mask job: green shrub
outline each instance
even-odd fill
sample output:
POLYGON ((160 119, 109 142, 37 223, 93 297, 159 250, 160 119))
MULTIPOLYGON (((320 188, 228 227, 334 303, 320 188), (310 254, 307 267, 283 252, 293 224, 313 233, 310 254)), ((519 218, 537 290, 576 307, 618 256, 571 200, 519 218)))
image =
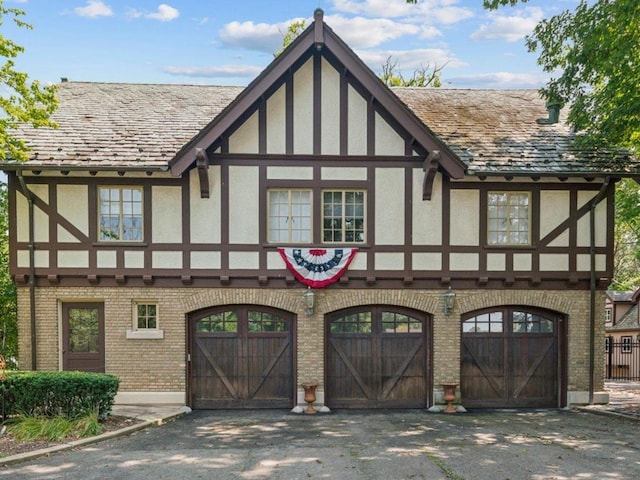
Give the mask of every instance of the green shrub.
POLYGON ((7 429, 14 436, 17 441, 24 442, 41 440, 54 441, 60 441, 64 440, 68 437, 79 438, 98 435, 102 432, 103 428, 98 419, 97 412, 93 413, 75 420, 71 420, 60 416, 51 418, 43 417, 15 417, 7 429))
POLYGON ((65 439, 71 427, 71 422, 68 418, 60 417, 49 418, 41 417, 19 417, 16 421, 9 426, 8 431, 14 435, 16 440, 20 442, 24 442, 40 440, 55 441, 60 441, 65 439))
POLYGON ((87 416, 96 411, 99 419, 103 419, 110 415, 119 384, 119 379, 112 375, 82 372, 7 372, 6 379, 0 382, 0 392, 4 398, 4 402, 6 415, 19 415, 33 417, 64 417, 72 420, 87 416))

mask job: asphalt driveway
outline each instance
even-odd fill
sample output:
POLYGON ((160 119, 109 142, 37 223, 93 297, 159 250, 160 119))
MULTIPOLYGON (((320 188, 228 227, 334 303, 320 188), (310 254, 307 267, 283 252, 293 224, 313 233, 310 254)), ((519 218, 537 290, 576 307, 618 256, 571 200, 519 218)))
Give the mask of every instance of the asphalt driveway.
POLYGON ((0 478, 77 479, 320 479, 464 479, 468 480, 565 479, 599 479, 634 480, 640 478, 640 421, 573 411, 476 411, 464 414, 433 414, 417 410, 404 411, 340 411, 329 414, 297 415, 282 411, 197 411, 160 426, 146 429, 130 435, 0 469, 0 478))

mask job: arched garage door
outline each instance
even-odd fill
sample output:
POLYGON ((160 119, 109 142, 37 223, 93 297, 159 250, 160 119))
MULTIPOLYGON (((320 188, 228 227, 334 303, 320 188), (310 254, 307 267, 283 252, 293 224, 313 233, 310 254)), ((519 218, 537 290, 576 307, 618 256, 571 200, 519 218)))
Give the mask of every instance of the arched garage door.
POLYGON ((469 407, 511 408, 518 407, 559 407, 565 404, 563 383, 564 357, 562 348, 564 338, 562 317, 552 312, 522 307, 505 307, 474 312, 464 317, 462 325, 461 366, 461 393, 463 406, 469 407))
POLYGON ((326 336, 327 340, 325 378, 327 406, 334 408, 424 408, 429 404, 430 328, 425 314, 411 310, 385 306, 368 306, 334 312, 326 317, 326 336))
POLYGON ((232 305, 209 309, 192 314, 189 319, 190 343, 189 389, 190 405, 197 409, 234 408, 292 408, 294 395, 294 370, 293 357, 294 319, 291 314, 267 307, 232 305))

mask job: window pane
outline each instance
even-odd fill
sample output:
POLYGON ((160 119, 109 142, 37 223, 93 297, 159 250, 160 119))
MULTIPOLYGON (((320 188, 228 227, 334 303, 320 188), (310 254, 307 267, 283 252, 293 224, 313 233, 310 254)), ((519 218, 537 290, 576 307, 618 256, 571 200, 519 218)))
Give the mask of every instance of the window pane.
POLYGON ((94 353, 98 352, 99 338, 99 328, 98 309, 92 308, 73 308, 68 311, 69 333, 69 351, 75 353, 94 353))
POLYGON ((365 242, 364 201, 365 196, 363 191, 325 191, 323 194, 323 233, 322 237, 324 242, 338 242, 361 243, 365 242))
POLYGON ((488 196, 487 217, 487 243, 493 245, 528 245, 530 242, 529 231, 529 202, 530 194, 521 192, 489 192, 488 196))
POLYGON ((119 240, 141 241, 143 237, 142 231, 143 227, 143 218, 142 189, 138 188, 124 187, 100 187, 98 195, 100 199, 99 207, 99 214, 100 222, 98 235, 98 239, 102 241, 119 240))
POLYGON ((288 243, 305 241, 305 243, 310 243, 311 239, 311 190, 292 190, 272 189, 268 191, 268 212, 269 217, 268 222, 268 241, 273 242, 284 242, 288 243))

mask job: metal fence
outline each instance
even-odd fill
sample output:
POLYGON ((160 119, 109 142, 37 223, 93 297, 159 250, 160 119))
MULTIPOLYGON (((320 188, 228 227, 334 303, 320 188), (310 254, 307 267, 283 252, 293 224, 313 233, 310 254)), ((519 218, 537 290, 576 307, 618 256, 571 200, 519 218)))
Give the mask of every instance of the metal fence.
POLYGON ((605 379, 610 380, 640 380, 640 341, 634 336, 623 337, 615 340, 613 337, 606 337, 605 342, 605 379))

